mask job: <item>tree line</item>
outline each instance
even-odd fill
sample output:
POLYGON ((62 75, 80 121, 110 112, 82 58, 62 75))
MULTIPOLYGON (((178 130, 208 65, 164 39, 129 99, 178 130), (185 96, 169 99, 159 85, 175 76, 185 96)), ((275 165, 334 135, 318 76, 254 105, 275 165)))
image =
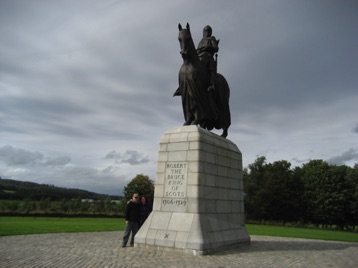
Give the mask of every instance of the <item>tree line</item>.
POLYGON ((51 216, 107 216, 122 216, 123 206, 120 201, 118 202, 113 202, 110 197, 97 200, 84 200, 79 198, 75 199, 64 199, 56 201, 52 201, 48 198, 44 198, 40 200, 32 200, 28 199, 22 200, 0 200, 0 215, 25 215, 38 216, 42 215, 51 216))
POLYGON ((273 221, 285 223, 288 222, 296 222, 304 224, 313 224, 317 226, 335 226, 340 230, 354 228, 358 223, 358 163, 354 167, 331 165, 322 160, 312 160, 300 167, 291 168, 291 163, 285 160, 278 161, 271 163, 267 163, 265 155, 256 159, 254 163, 251 164, 243 171, 245 212, 248 221, 273 221))
POLYGON ((119 217, 123 216, 124 210, 127 203, 134 193, 138 193, 140 196, 145 195, 150 202, 153 202, 154 192, 154 182, 146 175, 138 174, 123 188, 124 197, 100 194, 78 189, 71 189, 36 183, 5 179, 0 179, 0 215, 27 215, 82 216, 114 216, 119 217))
POLYGON ((69 216, 84 216, 88 215, 93 216, 108 216, 121 215, 124 207, 124 201, 120 201, 123 197, 100 194, 84 190, 59 187, 56 186, 25 181, 20 181, 0 178, 0 214, 5 215, 46 215, 69 216))
POLYGON ((97 200, 104 199, 108 197, 112 199, 120 199, 120 196, 112 196, 101 194, 79 189, 66 188, 54 186, 55 185, 42 184, 26 181, 22 181, 7 179, 2 179, 0 176, 0 200, 26 200, 39 201, 45 199, 52 201, 59 201, 65 199, 67 200, 79 198, 80 199, 90 199, 97 200))

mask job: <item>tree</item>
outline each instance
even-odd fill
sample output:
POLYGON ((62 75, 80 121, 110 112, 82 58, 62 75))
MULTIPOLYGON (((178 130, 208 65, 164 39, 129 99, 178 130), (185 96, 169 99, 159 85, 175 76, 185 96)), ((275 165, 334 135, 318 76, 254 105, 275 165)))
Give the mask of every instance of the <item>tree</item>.
POLYGON ((330 190, 331 194, 329 214, 329 223, 334 224, 342 231, 346 225, 348 225, 350 210, 350 206, 353 195, 353 192, 349 190, 354 187, 349 184, 348 175, 349 171, 351 168, 347 166, 344 165, 340 166, 331 166, 331 175, 329 183, 331 184, 330 190))
POLYGON ((354 184, 348 178, 351 168, 344 166, 333 166, 322 160, 312 160, 302 167, 302 180, 304 184, 304 201, 307 206, 307 210, 306 219, 316 224, 331 225, 336 225, 339 229, 343 229, 351 217, 351 210, 354 193, 354 184))
POLYGON ((255 162, 244 169, 244 174, 245 210, 248 218, 256 220, 268 220, 283 221, 283 222, 300 220, 302 214, 301 197, 302 199, 303 187, 299 178, 295 175, 291 169, 291 165, 288 161, 282 160, 267 164, 265 156, 262 156, 257 158, 255 162))
POLYGON ((326 201, 329 196, 327 189, 327 182, 330 175, 330 168, 328 163, 322 160, 312 160, 302 166, 302 179, 304 186, 304 196, 303 200, 307 207, 305 218, 306 220, 315 224, 318 226, 319 224, 326 223, 327 218, 326 210, 327 212, 326 206, 327 202, 326 201))
POLYGON ((267 206, 265 214, 266 218, 267 219, 286 222, 291 221, 298 221, 301 217, 301 209, 300 202, 303 192, 303 187, 300 180, 294 175, 289 162, 285 160, 280 160, 267 165, 265 175, 265 198, 267 206))
POLYGON ((134 193, 138 193, 141 197, 142 195, 146 196, 152 203, 154 196, 154 183, 147 175, 139 174, 129 182, 124 188, 123 192, 126 199, 127 200, 131 199, 134 193))
POLYGON ((243 174, 244 186, 245 200, 244 198, 245 210, 248 219, 252 219, 257 220, 263 219, 263 215, 265 210, 264 206, 265 200, 262 199, 264 188, 262 187, 263 183, 266 164, 266 156, 261 156, 256 159, 254 163, 248 165, 248 168, 245 168, 243 174))
POLYGON ((358 163, 356 163, 352 169, 351 167, 348 171, 347 178, 348 182, 349 194, 350 197, 348 209, 348 221, 347 223, 351 225, 354 229, 357 224, 358 226, 358 163))

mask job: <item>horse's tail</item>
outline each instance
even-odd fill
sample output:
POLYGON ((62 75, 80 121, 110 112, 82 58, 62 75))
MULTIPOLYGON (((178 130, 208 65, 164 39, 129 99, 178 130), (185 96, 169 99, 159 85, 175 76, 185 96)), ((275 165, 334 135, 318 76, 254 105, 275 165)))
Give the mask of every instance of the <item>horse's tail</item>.
POLYGON ((224 76, 219 73, 217 73, 216 80, 216 94, 217 106, 219 107, 220 113, 220 117, 218 121, 219 121, 216 128, 222 128, 227 130, 231 124, 231 117, 229 104, 230 94, 230 89, 228 84, 227 81, 224 76))

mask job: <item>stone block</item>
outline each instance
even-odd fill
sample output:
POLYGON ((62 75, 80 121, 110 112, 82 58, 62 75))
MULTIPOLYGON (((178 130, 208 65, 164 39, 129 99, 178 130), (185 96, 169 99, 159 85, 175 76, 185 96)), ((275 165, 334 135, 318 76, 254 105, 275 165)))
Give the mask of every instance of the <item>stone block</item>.
POLYGON ((178 231, 187 232, 190 230, 194 215, 193 213, 173 213, 168 228, 170 230, 178 231))
POLYGON ((164 152, 159 152, 158 159, 158 161, 163 162, 167 161, 168 159, 168 152, 162 151, 164 152))
POLYGON ((186 162, 187 156, 187 151, 169 151, 167 161, 172 162, 178 162, 183 161, 185 160, 186 162))
POLYGON ((187 243, 189 235, 189 232, 187 231, 182 232, 178 231, 176 236, 175 243, 174 247, 180 249, 186 249, 187 247, 187 243))

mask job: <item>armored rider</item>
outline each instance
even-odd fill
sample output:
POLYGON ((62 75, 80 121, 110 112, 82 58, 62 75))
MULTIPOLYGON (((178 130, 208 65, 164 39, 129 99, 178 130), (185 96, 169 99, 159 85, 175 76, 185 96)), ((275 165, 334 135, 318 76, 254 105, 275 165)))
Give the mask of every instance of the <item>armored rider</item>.
POLYGON ((204 64, 207 67, 209 75, 209 84, 208 91, 210 91, 215 88, 214 83, 215 85, 215 79, 217 71, 217 63, 215 59, 214 60, 214 56, 218 52, 219 48, 218 45, 220 40, 215 38, 215 36, 212 36, 212 28, 208 25, 204 27, 203 32, 203 37, 199 43, 197 48, 197 52, 200 59, 204 64))

